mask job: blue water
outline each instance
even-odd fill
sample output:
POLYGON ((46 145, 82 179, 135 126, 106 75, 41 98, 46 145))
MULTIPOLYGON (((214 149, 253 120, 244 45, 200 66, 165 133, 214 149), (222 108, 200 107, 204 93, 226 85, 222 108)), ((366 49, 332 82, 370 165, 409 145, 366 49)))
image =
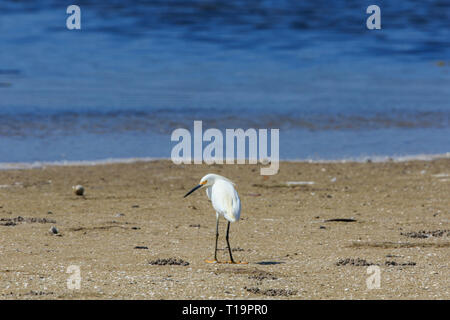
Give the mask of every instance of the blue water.
POLYGON ((450 151, 450 3, 446 1, 376 1, 381 8, 382 30, 366 29, 366 8, 374 1, 205 1, 194 0, 172 1, 77 1, 82 13, 82 30, 66 30, 66 4, 55 0, 19 1, 1 0, 0 5, 0 162, 23 162, 148 157, 169 157, 174 144, 170 140, 171 131, 180 127, 192 129, 194 120, 203 120, 203 128, 280 128, 280 156, 284 159, 337 159, 446 153, 450 151))

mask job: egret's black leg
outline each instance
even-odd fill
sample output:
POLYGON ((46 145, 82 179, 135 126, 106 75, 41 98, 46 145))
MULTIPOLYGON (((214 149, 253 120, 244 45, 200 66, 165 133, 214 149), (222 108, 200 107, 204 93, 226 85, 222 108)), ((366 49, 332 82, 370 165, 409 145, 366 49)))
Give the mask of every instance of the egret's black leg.
POLYGON ((214 260, 217 261, 217 249, 219 233, 219 217, 220 216, 216 215, 216 236, 215 247, 214 256, 214 260))
POLYGON ((229 236, 230 222, 228 222, 226 237, 226 239, 228 247, 230 258, 231 262, 234 263, 235 263, 233 259, 232 254, 231 247, 229 243, 229 236))

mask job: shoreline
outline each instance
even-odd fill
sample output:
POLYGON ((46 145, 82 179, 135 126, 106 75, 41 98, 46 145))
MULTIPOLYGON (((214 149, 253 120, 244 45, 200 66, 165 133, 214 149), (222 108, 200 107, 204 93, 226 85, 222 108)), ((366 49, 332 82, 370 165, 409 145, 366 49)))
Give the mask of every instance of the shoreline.
MULTIPOLYGON (((163 161, 171 161, 171 158, 157 157, 138 157, 134 158, 109 158, 94 160, 68 160, 46 161, 22 162, 0 162, 0 171, 7 170, 21 170, 36 169, 55 166, 56 167, 89 166, 95 166, 113 164, 126 164, 142 162, 163 161)), ((289 163, 321 163, 325 164, 338 163, 360 163, 371 162, 375 163, 394 162, 423 161, 430 161, 450 158, 450 152, 435 154, 423 154, 396 156, 367 156, 353 157, 338 159, 281 159, 280 163, 286 162, 289 163)))

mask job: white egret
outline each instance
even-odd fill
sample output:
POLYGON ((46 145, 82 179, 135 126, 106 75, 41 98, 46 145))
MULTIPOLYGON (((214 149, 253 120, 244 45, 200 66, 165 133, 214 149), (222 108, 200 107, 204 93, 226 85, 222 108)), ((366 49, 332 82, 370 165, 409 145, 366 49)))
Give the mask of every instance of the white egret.
POLYGON ((222 176, 215 174, 207 174, 201 179, 199 184, 186 194, 184 197, 186 197, 198 189, 205 187, 206 189, 206 193, 212 204, 212 205, 216 212, 216 238, 214 256, 214 260, 206 262, 213 263, 217 263, 217 248, 219 232, 219 216, 223 216, 228 222, 226 237, 231 263, 237 263, 233 260, 231 248, 229 241, 229 235, 230 223, 238 221, 240 217, 241 206, 239 197, 234 187, 234 183, 222 176))

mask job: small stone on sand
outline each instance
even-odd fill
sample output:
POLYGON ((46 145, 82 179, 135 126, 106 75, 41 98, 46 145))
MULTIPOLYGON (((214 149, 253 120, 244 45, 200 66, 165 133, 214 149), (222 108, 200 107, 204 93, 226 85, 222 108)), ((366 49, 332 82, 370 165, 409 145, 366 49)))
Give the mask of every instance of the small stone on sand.
POLYGON ((54 226, 52 226, 49 230, 50 233, 53 234, 57 234, 59 233, 58 229, 54 226))
POLYGON ((77 185, 72 187, 74 191, 75 194, 79 196, 85 195, 84 194, 85 190, 83 186, 79 185, 77 185))

